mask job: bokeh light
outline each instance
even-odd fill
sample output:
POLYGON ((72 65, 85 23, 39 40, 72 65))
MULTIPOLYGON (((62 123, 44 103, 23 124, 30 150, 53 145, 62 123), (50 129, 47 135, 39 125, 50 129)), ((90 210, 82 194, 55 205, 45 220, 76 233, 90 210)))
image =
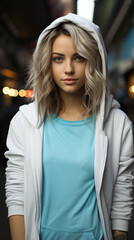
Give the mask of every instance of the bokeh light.
POLYGON ((25 97, 28 98, 32 96, 33 95, 33 91, 31 90, 26 90, 26 92, 25 97))
POLYGON ((25 97, 26 93, 27 92, 23 89, 22 88, 19 92, 19 96, 21 97, 25 97))
POLYGON ((2 91, 6 96, 9 92, 9 87, 4 87, 2 90, 2 91))
POLYGON ((2 90, 3 94, 7 95, 11 97, 17 97, 19 94, 20 97, 24 97, 29 98, 33 95, 33 91, 28 89, 27 90, 21 89, 18 91, 19 90, 12 88, 7 87, 9 86, 4 86, 2 90))
POLYGON ((129 87, 129 89, 130 93, 134 93, 134 85, 133 85, 129 87))
POLYGON ((8 95, 12 97, 13 97, 15 93, 15 89, 11 88, 10 87, 8 95))

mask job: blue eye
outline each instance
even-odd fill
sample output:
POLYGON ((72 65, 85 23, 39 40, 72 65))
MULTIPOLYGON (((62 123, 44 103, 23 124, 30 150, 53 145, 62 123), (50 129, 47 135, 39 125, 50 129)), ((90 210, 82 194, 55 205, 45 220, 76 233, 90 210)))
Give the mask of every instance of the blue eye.
POLYGON ((81 62, 85 61, 85 58, 79 55, 75 57, 75 60, 81 62))
POLYGON ((63 58, 61 57, 54 57, 52 58, 53 60, 54 61, 58 63, 62 62, 63 58))

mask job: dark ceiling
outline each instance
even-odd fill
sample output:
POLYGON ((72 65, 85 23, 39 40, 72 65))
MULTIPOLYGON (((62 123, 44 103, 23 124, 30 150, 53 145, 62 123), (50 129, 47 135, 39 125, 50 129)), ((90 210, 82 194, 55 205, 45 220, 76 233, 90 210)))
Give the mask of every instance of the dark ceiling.
POLYGON ((36 39, 41 31, 48 25, 49 25, 51 21, 58 17, 62 15, 64 11, 64 3, 60 3, 62 2, 58 0, 0 0, 0 19, 3 23, 9 30, 14 37, 19 39, 21 40, 28 41, 36 39))
MULTIPOLYGON (((55 19, 65 14, 67 7, 67 2, 62 0, 0 0, 0 69, 5 68, 13 69, 16 71, 20 71, 28 65, 29 60, 31 52, 34 48, 36 44, 36 40, 43 29, 47 26, 55 19)), ((72 0, 71 3, 75 2, 75 0, 72 0)), ((0 73, 1 76, 1 70, 0 73)))

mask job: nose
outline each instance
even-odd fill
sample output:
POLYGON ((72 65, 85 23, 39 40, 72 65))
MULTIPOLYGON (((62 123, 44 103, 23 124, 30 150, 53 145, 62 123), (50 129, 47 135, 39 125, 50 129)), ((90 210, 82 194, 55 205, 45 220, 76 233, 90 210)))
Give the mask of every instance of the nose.
POLYGON ((74 74, 74 69, 73 64, 71 60, 67 60, 65 64, 65 74, 71 75, 74 74))

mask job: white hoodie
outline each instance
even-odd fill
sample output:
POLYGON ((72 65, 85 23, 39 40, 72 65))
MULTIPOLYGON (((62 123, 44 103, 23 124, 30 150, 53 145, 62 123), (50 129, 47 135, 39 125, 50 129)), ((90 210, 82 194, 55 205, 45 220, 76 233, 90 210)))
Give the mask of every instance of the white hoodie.
MULTIPOLYGON (((133 203, 132 194, 133 167, 134 161, 132 124, 125 114, 119 110, 119 105, 110 95, 105 102, 105 88, 99 113, 96 120, 95 153, 95 166, 94 168, 96 192, 99 212, 104 234, 104 240, 112 240, 112 236, 111 229, 128 231, 128 223, 131 218, 132 204, 133 203)), ((9 159, 6 171, 6 204, 7 202, 9 216, 14 215, 24 215, 25 223, 25 240, 39 240, 41 212, 41 200, 42 178, 42 143, 43 123, 38 129, 37 124, 38 117, 35 102, 21 107, 19 111, 12 120, 10 126, 7 141, 7 146, 9 150, 4 155, 9 159)), ((106 53, 100 32, 98 26, 97 26, 85 18, 72 14, 67 15, 56 20, 41 33, 37 43, 37 48, 48 31, 64 21, 71 21, 87 31, 96 39, 102 60, 103 72, 105 77, 107 73, 106 53)))

